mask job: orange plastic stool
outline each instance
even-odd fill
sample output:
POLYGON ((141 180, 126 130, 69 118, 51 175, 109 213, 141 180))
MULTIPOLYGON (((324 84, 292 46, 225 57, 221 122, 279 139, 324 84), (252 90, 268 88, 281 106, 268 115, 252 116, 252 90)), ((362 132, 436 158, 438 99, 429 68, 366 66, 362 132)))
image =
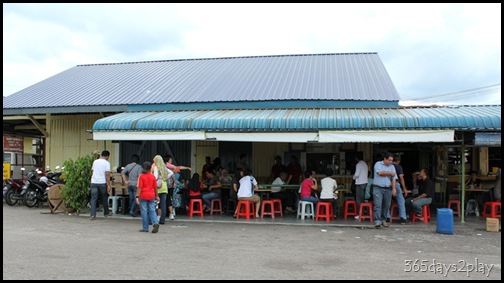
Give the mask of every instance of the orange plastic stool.
POLYGON ((237 207, 236 219, 239 219, 240 215, 242 217, 245 217, 248 221, 251 217, 254 218, 255 216, 255 205, 252 201, 244 200, 239 200, 237 206, 237 207))
POLYGON ((349 216, 357 216, 357 204, 355 200, 346 200, 344 204, 344 213, 343 218, 345 219, 349 216), (348 210, 352 207, 352 211, 348 210))
POLYGON ((194 215, 200 215, 202 218, 204 215, 203 208, 203 204, 202 199, 190 199, 189 204, 189 217, 191 217, 194 215))
POLYGON ((222 203, 220 198, 215 198, 217 199, 211 199, 210 207, 210 215, 213 215, 213 212, 219 212, 222 216, 222 203))
MULTIPOLYGON (((422 215, 423 221, 426 225, 430 220, 430 207, 429 205, 425 205, 422 207, 423 211, 422 215)), ((416 216, 416 214, 413 210, 411 223, 415 223, 415 221, 420 220, 418 216, 416 216)))
POLYGON ((283 217, 283 210, 282 203, 281 199, 276 198, 272 198, 274 205, 273 204, 274 213, 276 214, 280 214, 281 217, 283 217))
POLYGON ((391 221, 396 220, 400 220, 399 211, 399 207, 397 202, 393 202, 390 208, 390 217, 391 221))
POLYGON ((373 222, 373 202, 364 202, 362 203, 361 203, 359 211, 359 222, 363 221, 361 220, 364 219, 369 219, 372 224, 373 222), (368 213, 366 214, 364 214, 365 208, 367 208, 368 213))
POLYGON ((457 209, 453 209, 453 215, 456 215, 460 217, 460 210, 461 212, 460 204, 460 200, 449 200, 448 203, 447 207, 450 208, 455 205, 456 206, 455 208, 457 209))
POLYGON ((334 218, 332 202, 318 202, 317 205, 316 212, 315 221, 318 221, 320 217, 321 219, 326 218, 324 219, 328 222, 330 222, 330 220, 334 218))
POLYGON ((270 215, 273 219, 275 218, 275 214, 274 205, 275 204, 273 200, 263 200, 261 204, 261 218, 262 218, 266 215, 270 215), (266 210, 266 207, 269 206, 269 210, 266 210))
POLYGON ((497 201, 492 201, 490 202, 485 202, 483 207, 482 218, 490 217, 491 218, 501 218, 501 202, 497 201), (487 210, 489 210, 491 211, 487 213, 487 210))

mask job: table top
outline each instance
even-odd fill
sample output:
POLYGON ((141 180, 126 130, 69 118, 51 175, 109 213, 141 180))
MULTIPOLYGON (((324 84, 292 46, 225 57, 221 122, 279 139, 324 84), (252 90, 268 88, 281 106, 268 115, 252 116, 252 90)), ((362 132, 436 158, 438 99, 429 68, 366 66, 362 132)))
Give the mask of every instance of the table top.
POLYGON ((299 189, 300 185, 298 184, 285 184, 281 185, 277 184, 258 184, 259 189, 256 191, 261 192, 271 192, 271 188, 274 187, 279 187, 283 189, 292 190, 294 190, 299 189))
MULTIPOLYGON (((484 188, 465 188, 464 191, 469 192, 486 192, 490 191, 490 189, 484 188)), ((462 190, 458 188, 454 188, 454 190, 459 191, 460 191, 462 190)))

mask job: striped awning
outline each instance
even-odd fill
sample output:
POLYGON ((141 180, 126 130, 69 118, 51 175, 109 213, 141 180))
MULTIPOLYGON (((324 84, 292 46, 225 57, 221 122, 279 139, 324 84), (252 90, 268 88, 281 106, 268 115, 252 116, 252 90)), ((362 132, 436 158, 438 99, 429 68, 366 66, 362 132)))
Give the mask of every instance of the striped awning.
POLYGON ((267 141, 286 142, 411 142, 453 142, 455 130, 470 130, 501 131, 500 106, 431 107, 366 109, 362 108, 343 109, 339 108, 321 109, 252 109, 173 111, 157 111, 125 112, 97 120, 93 127, 93 139, 98 140, 160 140, 164 139, 181 140, 267 141))

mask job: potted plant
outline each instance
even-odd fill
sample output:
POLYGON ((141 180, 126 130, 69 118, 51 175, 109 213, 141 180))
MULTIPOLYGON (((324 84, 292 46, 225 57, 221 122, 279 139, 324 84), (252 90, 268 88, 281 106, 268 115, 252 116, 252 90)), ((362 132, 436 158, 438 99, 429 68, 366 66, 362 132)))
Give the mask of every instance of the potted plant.
POLYGON ((62 191, 62 198, 67 211, 74 210, 78 214, 87 204, 89 199, 91 178, 92 174, 92 166, 94 159, 93 155, 79 156, 75 161, 70 158, 64 161, 65 175, 65 187, 62 191))

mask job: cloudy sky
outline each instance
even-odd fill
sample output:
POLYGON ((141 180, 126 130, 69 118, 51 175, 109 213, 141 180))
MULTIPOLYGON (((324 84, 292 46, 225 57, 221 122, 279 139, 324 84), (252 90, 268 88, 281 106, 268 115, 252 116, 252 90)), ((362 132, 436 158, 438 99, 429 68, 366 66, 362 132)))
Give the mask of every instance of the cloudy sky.
POLYGON ((501 3, 473 4, 210 4, 8 4, 3 3, 3 95, 7 96, 47 78, 77 65, 158 60, 268 55, 334 53, 377 52, 403 100, 415 100, 470 104, 500 104, 501 64, 501 3))

